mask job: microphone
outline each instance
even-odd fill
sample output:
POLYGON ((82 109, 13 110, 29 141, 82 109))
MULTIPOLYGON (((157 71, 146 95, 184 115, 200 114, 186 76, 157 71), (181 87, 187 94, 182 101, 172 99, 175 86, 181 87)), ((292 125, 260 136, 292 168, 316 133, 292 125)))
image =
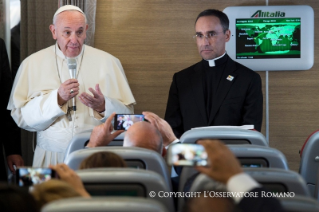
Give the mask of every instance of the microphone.
MULTIPOLYGON (((77 65, 77 63, 75 59, 73 58, 69 58, 68 60, 67 58, 68 67, 71 80, 72 79, 76 79, 77 65)), ((72 105, 73 111, 76 111, 76 102, 74 96, 72 99, 72 105)))

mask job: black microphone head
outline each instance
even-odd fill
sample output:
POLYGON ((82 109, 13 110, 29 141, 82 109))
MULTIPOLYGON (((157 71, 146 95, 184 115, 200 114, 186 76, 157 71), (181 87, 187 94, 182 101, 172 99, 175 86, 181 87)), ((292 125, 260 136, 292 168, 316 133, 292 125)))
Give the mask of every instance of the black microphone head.
POLYGON ((71 58, 67 59, 68 66, 70 77, 74 79, 76 78, 76 74, 77 64, 76 60, 74 58, 71 58))

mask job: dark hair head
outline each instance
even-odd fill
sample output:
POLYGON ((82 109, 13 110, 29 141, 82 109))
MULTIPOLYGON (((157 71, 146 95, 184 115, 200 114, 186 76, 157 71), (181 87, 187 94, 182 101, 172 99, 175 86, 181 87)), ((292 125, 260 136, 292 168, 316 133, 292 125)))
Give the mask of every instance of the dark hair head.
POLYGON ((79 169, 97 168, 110 167, 127 167, 127 166, 124 160, 118 155, 112 152, 97 152, 88 157, 89 158, 84 159, 80 165, 79 169))
POLYGON ((0 184, 0 208, 2 212, 9 212, 14 211, 16 212, 33 211, 35 212, 40 211, 35 199, 33 197, 26 189, 21 188, 13 186, 9 186, 4 184, 0 184))
POLYGON ((218 18, 219 18, 221 24, 225 33, 229 28, 229 20, 226 14, 221 11, 214 9, 208 9, 203 11, 197 16, 195 23, 195 25, 197 21, 200 17, 209 16, 214 16, 218 18))

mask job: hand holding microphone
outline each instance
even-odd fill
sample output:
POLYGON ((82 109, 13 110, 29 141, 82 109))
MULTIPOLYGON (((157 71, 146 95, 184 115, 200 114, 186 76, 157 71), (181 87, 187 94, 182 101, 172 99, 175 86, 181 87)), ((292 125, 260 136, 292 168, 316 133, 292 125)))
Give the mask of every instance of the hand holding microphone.
POLYGON ((70 79, 61 84, 58 90, 58 101, 59 105, 63 105, 69 100, 73 98, 77 95, 79 94, 79 85, 78 80, 74 79, 70 79))
MULTIPOLYGON (((73 111, 76 111, 76 102, 74 97, 79 94, 79 84, 76 78, 77 78, 77 64, 75 59, 71 58, 66 62, 68 62, 68 66, 70 77, 71 79, 68 80, 61 84, 61 85, 58 91, 59 97, 58 101, 59 105, 61 105, 65 104, 68 100, 72 99, 72 107, 73 111)), ((78 96, 79 100, 85 105, 97 111, 98 112, 103 112, 105 109, 105 101, 104 96, 101 91, 98 83, 97 85, 96 83, 95 90, 89 87, 89 91, 93 94, 93 96, 85 92, 78 96)))
POLYGON ((75 109, 76 110, 75 96, 79 94, 79 84, 77 79, 76 78, 76 60, 72 58, 70 59, 68 59, 68 65, 70 77, 72 79, 67 80, 63 83, 61 85, 58 90, 58 103, 59 105, 63 105, 69 100, 73 98, 72 102, 73 110, 75 109))

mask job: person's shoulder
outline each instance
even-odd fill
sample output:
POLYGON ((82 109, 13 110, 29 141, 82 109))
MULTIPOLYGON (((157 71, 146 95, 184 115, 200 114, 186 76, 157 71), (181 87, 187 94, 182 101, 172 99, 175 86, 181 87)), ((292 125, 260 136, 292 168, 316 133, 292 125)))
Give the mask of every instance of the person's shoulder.
POLYGON ((232 62, 236 68, 236 70, 240 72, 242 74, 254 75, 258 75, 258 73, 257 73, 251 69, 245 66, 240 63, 235 61, 228 56, 229 58, 228 60, 232 62))
POLYGON ((189 74, 191 74, 201 62, 201 61, 199 62, 194 64, 182 70, 175 73, 176 76, 180 76, 181 77, 185 76, 189 76, 189 74))
POLYGON ((99 58, 100 59, 116 60, 120 60, 118 58, 109 53, 104 51, 97 48, 86 45, 85 46, 85 52, 89 53, 87 55, 95 58, 95 59, 99 58))
POLYGON ((236 73, 241 75, 242 77, 249 78, 260 78, 260 75, 256 72, 249 68, 243 65, 242 64, 235 61, 230 58, 234 65, 236 70, 236 73))
POLYGON ((29 59, 34 57, 38 58, 36 57, 45 57, 51 54, 54 55, 54 46, 56 45, 51 45, 53 46, 50 46, 46 48, 39 50, 29 55, 26 59, 29 59))
POLYGON ((54 46, 56 45, 53 45, 46 48, 45 48, 33 53, 27 57, 23 60, 23 63, 31 62, 33 61, 37 63, 40 61, 43 61, 48 59, 49 58, 54 58, 55 53, 54 50, 54 46))

